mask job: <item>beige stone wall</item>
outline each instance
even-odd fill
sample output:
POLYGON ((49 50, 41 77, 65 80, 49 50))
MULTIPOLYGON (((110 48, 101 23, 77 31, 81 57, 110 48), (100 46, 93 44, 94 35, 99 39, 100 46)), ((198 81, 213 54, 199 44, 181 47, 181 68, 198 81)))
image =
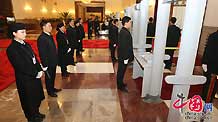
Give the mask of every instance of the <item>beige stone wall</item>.
MULTIPOLYGON (((17 20, 18 19, 33 19, 45 17, 46 18, 57 18, 58 16, 58 12, 71 12, 72 16, 75 17, 75 0, 52 0, 47 0, 46 4, 44 4, 40 1, 42 0, 12 0, 14 13, 17 20), (47 9, 47 13, 45 13, 41 12, 42 6, 45 6, 47 9), (24 8, 27 4, 28 5, 33 9, 31 10, 24 10, 24 8), (53 9, 57 10, 57 13, 53 13, 52 11, 53 9), (58 5, 54 5, 54 2, 58 3, 56 4, 58 5)), ((109 12, 114 13, 123 11, 126 7, 131 6, 134 4, 135 4, 135 0, 91 0, 94 1, 105 1, 105 12, 109 12)), ((154 1, 156 0, 150 0, 149 12, 149 16, 153 16, 154 10, 154 1)), ((76 1, 80 1, 78 0, 76 0, 76 1)))

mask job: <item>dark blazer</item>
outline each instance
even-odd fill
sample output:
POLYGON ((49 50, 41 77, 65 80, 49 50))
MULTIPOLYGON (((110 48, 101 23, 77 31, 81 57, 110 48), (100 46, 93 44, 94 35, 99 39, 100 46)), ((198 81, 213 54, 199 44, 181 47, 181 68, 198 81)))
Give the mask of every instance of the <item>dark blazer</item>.
POLYGON ((206 45, 203 56, 202 60, 202 64, 207 64, 208 72, 211 73, 218 74, 218 31, 216 32, 215 32, 209 35, 208 40, 206 44, 206 45))
POLYGON ((77 31, 75 27, 73 27, 69 26, 66 31, 67 33, 67 38, 69 42, 69 46, 73 49, 76 49, 77 45, 78 47, 77 35, 77 31))
POLYGON ((81 39, 85 38, 85 33, 84 28, 82 24, 81 23, 78 27, 80 34, 80 39, 83 40, 81 39))
POLYGON ((43 67, 51 66, 52 67, 56 67, 58 62, 58 59, 56 46, 54 42, 54 40, 52 36, 53 35, 49 35, 43 32, 42 32, 40 36, 39 36, 37 40, 37 44, 39 52, 39 54, 43 67))
POLYGON ((17 87, 21 103, 23 105, 27 107, 33 107, 37 105, 45 98, 41 82, 41 79, 37 79, 36 77, 38 73, 38 72, 42 70, 37 59, 34 54, 32 49, 30 45, 27 43, 24 45, 16 41, 12 41, 12 42, 7 49, 7 55, 9 60, 13 67, 15 72, 16 82, 17 87), (35 60, 33 60, 34 58, 35 56, 35 60))
POLYGON ((90 19, 86 22, 88 22, 88 30, 91 31, 92 31, 93 27, 93 24, 91 23, 93 23, 91 19, 90 19))
POLYGON ((61 67, 62 64, 66 64, 67 58, 67 53, 69 52, 67 52, 69 48, 67 41, 68 41, 66 36, 65 33, 64 33, 59 30, 56 35, 56 38, 58 46, 58 63, 61 67))
POLYGON ((122 27, 122 29, 120 31, 118 38, 118 60, 122 62, 127 59, 129 59, 129 61, 132 61, 134 59, 133 50, 133 46, 131 32, 130 34, 129 30, 124 27, 122 27))
MULTIPOLYGON (((147 32, 147 36, 152 37, 156 36, 155 35, 155 24, 153 23, 148 23, 147 32)), ((151 38, 147 38, 146 41, 147 44, 152 44, 152 39, 151 38)))
POLYGON ((109 30, 109 42, 110 40, 109 44, 110 48, 114 46, 113 45, 118 43, 118 27, 114 25, 112 25, 109 30))
POLYGON ((176 47, 178 44, 181 34, 181 29, 175 25, 170 25, 168 28, 167 39, 166 46, 169 47, 176 47))

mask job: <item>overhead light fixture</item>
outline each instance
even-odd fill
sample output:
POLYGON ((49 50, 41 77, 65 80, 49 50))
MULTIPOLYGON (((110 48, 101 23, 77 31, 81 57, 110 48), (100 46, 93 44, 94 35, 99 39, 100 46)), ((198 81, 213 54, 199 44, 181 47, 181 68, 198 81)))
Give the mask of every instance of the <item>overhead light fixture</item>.
POLYGON ((44 5, 41 10, 42 13, 47 13, 48 11, 46 7, 44 5))
POLYGON ((27 3, 24 7, 24 10, 27 11, 31 11, 32 9, 32 7, 28 4, 27 3))
POLYGON ((53 8, 52 13, 57 13, 57 11, 58 10, 54 9, 53 8))
POLYGON ((90 3, 92 1, 90 0, 80 0, 84 3, 90 3))

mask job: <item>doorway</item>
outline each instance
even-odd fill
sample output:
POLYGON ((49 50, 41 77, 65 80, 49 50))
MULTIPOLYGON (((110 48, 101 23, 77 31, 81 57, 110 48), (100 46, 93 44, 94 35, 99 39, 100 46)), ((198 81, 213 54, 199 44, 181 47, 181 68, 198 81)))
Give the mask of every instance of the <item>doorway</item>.
POLYGON ((103 1, 92 1, 89 3, 84 3, 80 1, 75 1, 75 17, 78 18, 80 17, 81 18, 85 21, 91 16, 98 16, 100 21, 104 21, 103 20, 105 16, 105 2, 103 1))

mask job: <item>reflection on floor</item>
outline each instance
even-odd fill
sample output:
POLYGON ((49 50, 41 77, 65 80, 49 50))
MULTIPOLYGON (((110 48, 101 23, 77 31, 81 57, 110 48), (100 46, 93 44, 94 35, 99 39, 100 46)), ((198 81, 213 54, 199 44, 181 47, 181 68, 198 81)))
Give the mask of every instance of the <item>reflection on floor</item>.
MULTIPOLYGON (((67 71, 71 73, 114 73, 113 64, 111 63, 77 63, 76 66, 71 65, 67 66, 67 71)), ((61 70, 59 66, 58 65, 56 73, 61 73, 61 70)))
MULTIPOLYGON (((58 98, 53 98, 46 96, 46 99, 42 103, 40 109, 41 112, 47 114, 46 118, 43 122, 123 122, 122 117, 119 100, 118 95, 116 89, 66 89, 59 93, 58 94, 58 98)), ((8 89, 1 92, 0 103, 1 114, 0 121, 3 122, 24 122, 26 121, 20 108, 18 95, 15 89, 8 89)))

